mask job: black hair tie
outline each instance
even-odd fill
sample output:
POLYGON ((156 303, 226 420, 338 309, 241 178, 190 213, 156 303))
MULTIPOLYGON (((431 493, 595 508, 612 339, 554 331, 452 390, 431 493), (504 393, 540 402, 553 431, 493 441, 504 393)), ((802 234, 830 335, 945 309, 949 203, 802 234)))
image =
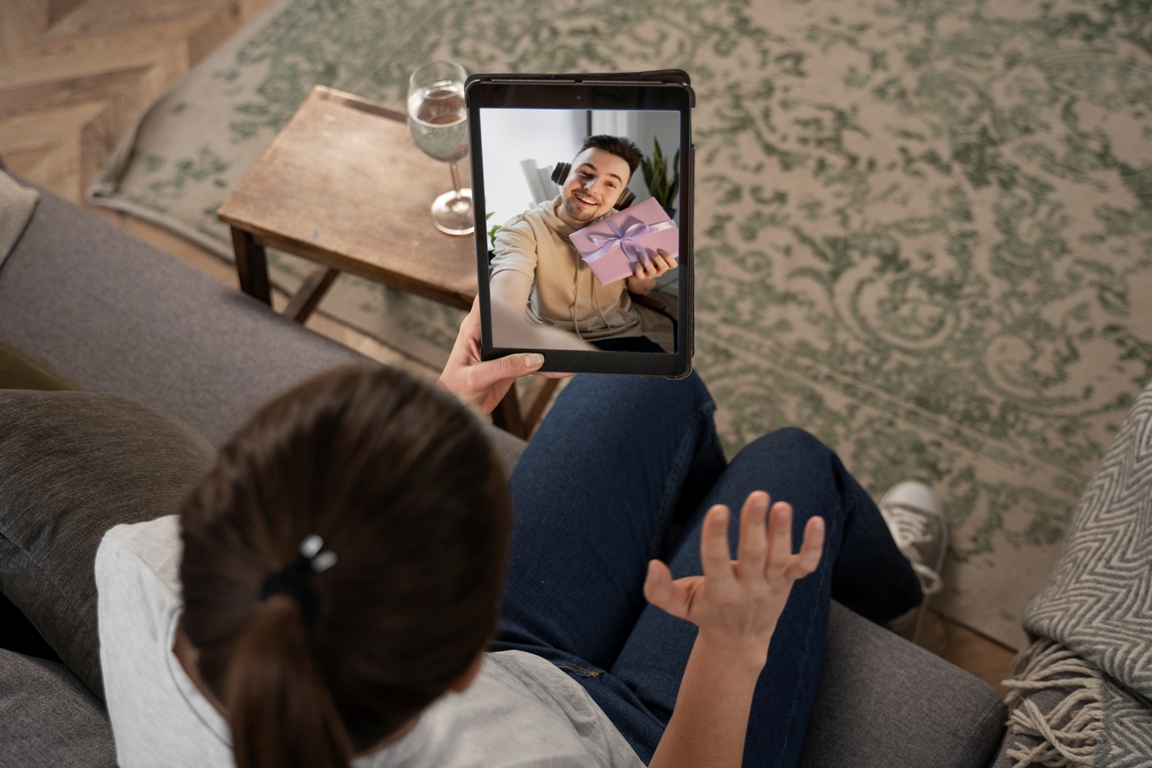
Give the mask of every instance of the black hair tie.
POLYGON ((320 536, 314 534, 305 538, 301 543, 298 555, 293 562, 283 569, 270 573, 262 584, 259 598, 262 602, 277 594, 287 594, 296 600, 302 607, 309 628, 315 628, 318 622, 320 610, 320 597, 312 582, 311 575, 327 570, 337 562, 337 556, 331 551, 321 552, 323 541, 320 536))

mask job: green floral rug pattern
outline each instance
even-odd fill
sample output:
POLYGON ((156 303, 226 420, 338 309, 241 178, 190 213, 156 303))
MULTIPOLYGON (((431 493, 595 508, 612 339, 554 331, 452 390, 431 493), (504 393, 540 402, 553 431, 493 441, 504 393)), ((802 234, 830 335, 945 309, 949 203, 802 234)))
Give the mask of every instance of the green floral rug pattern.
MULTIPOLYGON (((112 161, 94 199, 158 220, 228 256, 228 234, 213 213, 316 82, 402 107, 408 72, 427 60, 452 57, 474 71, 597 71, 678 67, 690 72, 697 91, 697 365, 720 404, 717 420, 730 453, 764 431, 786 425, 804 426, 834 447, 873 494, 906 477, 930 483, 945 500, 952 536, 945 591, 933 603, 952 617, 1014 647, 1025 641, 1018 617, 1055 558, 1073 504, 1135 396, 1152 375, 1152 16, 1147 1, 1069 2, 670 0, 656 7, 638 0, 543 1, 281 0, 220 49, 144 118, 133 148, 112 161)), ((442 359, 459 315, 344 277, 322 308, 433 363, 442 359)), ((290 287, 308 271, 282 254, 274 259, 274 279, 290 287)))

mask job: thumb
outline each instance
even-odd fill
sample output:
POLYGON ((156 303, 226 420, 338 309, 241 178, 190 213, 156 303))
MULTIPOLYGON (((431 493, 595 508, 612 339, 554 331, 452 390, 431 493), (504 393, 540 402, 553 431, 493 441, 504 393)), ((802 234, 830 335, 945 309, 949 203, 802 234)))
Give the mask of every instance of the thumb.
POLYGON ((643 590, 644 595, 648 602, 674 616, 684 618, 686 614, 685 607, 678 598, 670 570, 667 565, 659 560, 654 559, 649 562, 647 574, 643 590))
POLYGON ((543 365, 544 357, 538 353, 511 355, 495 360, 476 363, 472 367, 472 383, 478 389, 485 389, 499 382, 511 380, 535 372, 543 365))

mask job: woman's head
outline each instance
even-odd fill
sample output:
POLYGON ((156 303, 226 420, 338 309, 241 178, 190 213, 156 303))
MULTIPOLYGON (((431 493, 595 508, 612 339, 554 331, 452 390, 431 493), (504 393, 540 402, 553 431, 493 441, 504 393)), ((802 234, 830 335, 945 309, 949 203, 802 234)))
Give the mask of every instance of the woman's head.
POLYGON ((510 527, 510 509, 503 473, 479 424, 458 402, 392 369, 356 369, 334 371, 304 384, 269 403, 223 448, 213 469, 182 510, 184 631, 198 652, 200 676, 228 711, 238 766, 341 765, 396 731, 463 676, 496 629, 510 527), (282 592, 260 600, 267 578, 296 560, 302 541, 315 534, 338 560, 331 568, 306 577, 319 599, 314 622, 298 599, 282 592))

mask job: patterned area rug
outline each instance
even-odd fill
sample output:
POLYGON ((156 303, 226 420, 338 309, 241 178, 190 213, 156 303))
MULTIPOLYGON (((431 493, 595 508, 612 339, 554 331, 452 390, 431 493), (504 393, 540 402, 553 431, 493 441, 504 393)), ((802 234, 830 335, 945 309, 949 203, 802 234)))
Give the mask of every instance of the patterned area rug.
MULTIPOLYGON (((762 432, 784 425, 801 425, 832 445, 873 494, 904 478, 921 478, 945 498, 952 534, 946 591, 935 604, 952 617, 1014 647, 1024 644, 1019 615, 1053 563, 1074 502, 1135 396, 1152 375, 1152 32, 1146 1, 911 0, 669 0, 658 7, 639 0, 536 1, 490 0, 281 0, 250 24, 152 109, 95 190, 96 201, 149 217, 229 256, 228 234, 213 213, 316 82, 403 107, 408 72, 427 60, 452 57, 472 71, 590 71, 680 67, 690 72, 697 90, 697 364, 720 404, 718 420, 730 453, 762 432)), ((434 363, 442 359, 456 328, 454 312, 344 278, 321 308, 434 363)), ((307 273, 293 259, 276 256, 273 279, 289 288, 307 273)))

